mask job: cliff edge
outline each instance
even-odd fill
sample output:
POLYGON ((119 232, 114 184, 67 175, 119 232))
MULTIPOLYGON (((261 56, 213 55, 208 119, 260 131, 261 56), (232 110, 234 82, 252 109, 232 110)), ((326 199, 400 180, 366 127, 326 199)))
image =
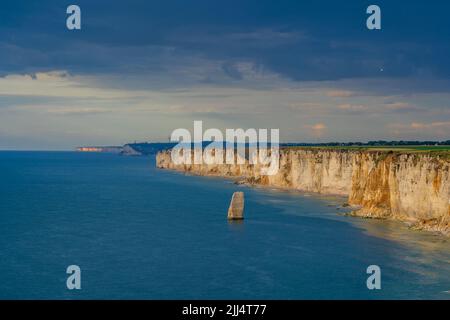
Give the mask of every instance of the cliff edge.
POLYGON ((408 153, 388 151, 321 149, 306 149, 286 148, 280 150, 280 169, 277 174, 270 176, 261 175, 259 165, 244 164, 202 165, 174 165, 171 160, 170 151, 158 152, 156 164, 158 168, 171 169, 202 175, 211 175, 229 177, 239 177, 248 183, 311 192, 348 196, 348 204, 361 208, 351 214, 371 218, 394 219, 404 221, 414 228, 440 232, 450 236, 450 161, 448 157, 429 153, 408 153))

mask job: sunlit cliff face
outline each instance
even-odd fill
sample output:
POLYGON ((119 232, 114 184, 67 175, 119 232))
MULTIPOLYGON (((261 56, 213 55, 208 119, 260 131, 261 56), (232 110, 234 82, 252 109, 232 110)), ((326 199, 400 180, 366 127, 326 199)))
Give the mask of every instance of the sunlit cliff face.
POLYGON ((170 152, 160 152, 157 156, 157 167, 186 171, 201 175, 215 175, 229 177, 242 177, 249 183, 328 194, 348 195, 349 204, 360 207, 353 214, 371 218, 385 218, 405 221, 418 228, 439 231, 448 235, 450 231, 450 163, 448 159, 424 154, 406 154, 372 151, 290 150, 282 149, 280 156, 280 171, 274 176, 262 176, 258 167, 247 163, 243 165, 175 165, 171 162, 170 152))

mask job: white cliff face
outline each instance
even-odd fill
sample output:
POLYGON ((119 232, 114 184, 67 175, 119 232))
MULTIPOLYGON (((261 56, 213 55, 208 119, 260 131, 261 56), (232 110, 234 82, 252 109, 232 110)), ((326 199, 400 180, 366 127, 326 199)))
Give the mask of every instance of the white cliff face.
POLYGON ((375 157, 365 154, 360 161, 356 161, 349 202, 353 204, 357 204, 363 207, 357 214, 370 217, 392 218, 416 223, 416 227, 433 230, 438 230, 444 233, 450 233, 450 161, 423 154, 382 154, 375 157))
POLYGON ((276 175, 270 176, 261 175, 261 168, 257 165, 246 164, 242 165, 176 165, 171 162, 170 151, 160 152, 157 156, 157 167, 162 168, 179 170, 201 175, 212 175, 243 178, 250 183, 317 193, 343 195, 348 196, 350 205, 362 206, 353 214, 367 217, 396 219, 407 221, 419 228, 439 231, 450 234, 450 161, 426 154, 404 154, 389 152, 305 149, 281 149, 280 154, 280 169, 276 175))

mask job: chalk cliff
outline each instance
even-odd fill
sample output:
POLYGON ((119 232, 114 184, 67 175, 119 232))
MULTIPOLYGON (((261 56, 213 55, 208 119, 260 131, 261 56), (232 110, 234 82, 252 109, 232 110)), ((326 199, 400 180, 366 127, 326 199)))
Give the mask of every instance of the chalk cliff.
POLYGON ((161 168, 178 170, 200 175, 212 175, 242 178, 248 183, 304 191, 348 196, 348 204, 361 208, 352 214, 372 218, 385 218, 405 221, 415 228, 437 231, 450 236, 450 160, 446 157, 424 153, 407 153, 383 151, 324 149, 280 149, 280 169, 277 174, 270 176, 261 175, 259 166, 246 163, 241 165, 205 165, 176 165, 171 161, 170 150, 157 153, 157 167, 161 168))

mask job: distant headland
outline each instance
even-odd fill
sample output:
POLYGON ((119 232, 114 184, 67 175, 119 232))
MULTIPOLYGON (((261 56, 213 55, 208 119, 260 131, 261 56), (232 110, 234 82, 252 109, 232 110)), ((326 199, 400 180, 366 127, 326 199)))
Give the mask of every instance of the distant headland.
POLYGON ((175 143, 157 143, 143 142, 141 143, 129 143, 122 146, 81 146, 76 148, 76 151, 81 152, 93 152, 108 153, 112 153, 129 156, 139 156, 152 155, 156 154, 160 151, 172 148, 177 144, 175 143))

